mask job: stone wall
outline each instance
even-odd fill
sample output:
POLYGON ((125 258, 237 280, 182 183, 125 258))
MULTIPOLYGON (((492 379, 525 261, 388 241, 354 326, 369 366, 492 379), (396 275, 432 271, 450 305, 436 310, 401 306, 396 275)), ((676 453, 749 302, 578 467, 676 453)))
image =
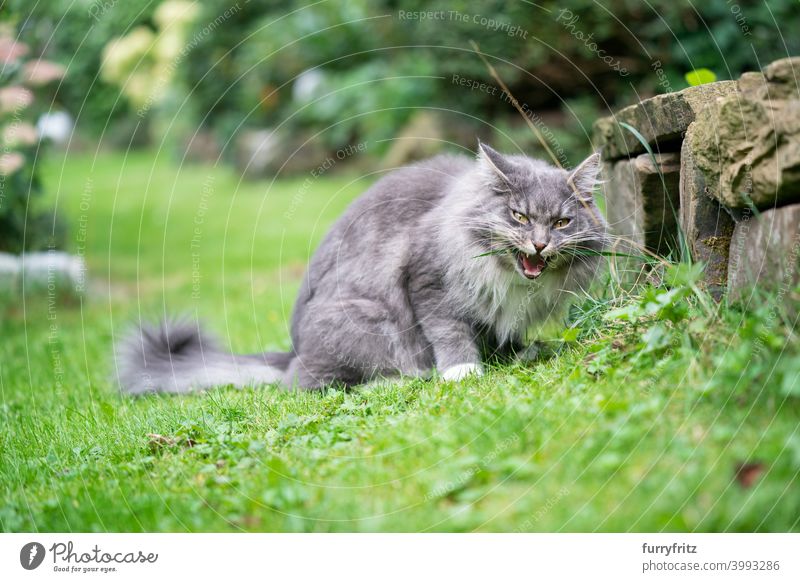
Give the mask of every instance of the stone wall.
POLYGON ((705 286, 719 299, 726 291, 732 300, 750 302, 757 287, 788 293, 798 282, 798 255, 800 251, 800 56, 772 62, 760 73, 745 73, 740 79, 702 85, 648 99, 595 122, 593 142, 603 155, 603 174, 608 220, 621 241, 664 255, 679 255, 682 237, 693 259, 705 263, 705 286), (651 156, 640 140, 626 125, 635 129, 655 154, 651 156))

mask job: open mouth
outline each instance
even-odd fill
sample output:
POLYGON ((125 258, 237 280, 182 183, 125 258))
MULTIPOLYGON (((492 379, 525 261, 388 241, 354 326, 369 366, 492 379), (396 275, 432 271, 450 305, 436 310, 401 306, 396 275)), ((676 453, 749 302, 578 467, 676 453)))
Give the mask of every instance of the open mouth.
POLYGON ((540 276, 547 266, 547 261, 541 254, 531 255, 521 252, 517 252, 517 262, 524 276, 529 279, 535 279, 540 276))

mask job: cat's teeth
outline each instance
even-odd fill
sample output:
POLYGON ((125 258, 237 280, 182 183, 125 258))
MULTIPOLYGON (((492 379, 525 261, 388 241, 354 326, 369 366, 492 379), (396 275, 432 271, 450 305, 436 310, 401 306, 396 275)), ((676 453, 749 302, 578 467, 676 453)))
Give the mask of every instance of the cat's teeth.
POLYGON ((520 254, 521 264, 524 275, 529 278, 537 278, 546 267, 546 260, 540 255, 536 255, 536 258, 524 252, 520 254))

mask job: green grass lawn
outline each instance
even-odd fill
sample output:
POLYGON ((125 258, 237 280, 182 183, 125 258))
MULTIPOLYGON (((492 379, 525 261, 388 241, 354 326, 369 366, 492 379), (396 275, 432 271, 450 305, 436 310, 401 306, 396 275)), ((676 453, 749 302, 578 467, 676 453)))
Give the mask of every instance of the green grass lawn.
POLYGON ((176 164, 149 153, 49 156, 44 182, 59 213, 71 223, 71 251, 83 253, 90 267, 90 289, 81 304, 58 302, 54 308, 35 296, 4 311, 0 323, 0 525, 4 531, 642 531, 780 531, 800 529, 800 345, 791 319, 763 301, 749 314, 713 305, 690 285, 694 275, 628 296, 602 285, 603 301, 586 300, 574 313, 575 331, 565 335, 560 353, 531 366, 496 369, 484 377, 460 383, 417 381, 350 393, 294 394, 271 388, 223 389, 182 397, 124 398, 110 380, 112 339, 137 318, 177 312, 198 316, 236 352, 288 347, 287 321, 306 260, 332 221, 368 183, 339 176, 242 184, 228 169, 176 164))

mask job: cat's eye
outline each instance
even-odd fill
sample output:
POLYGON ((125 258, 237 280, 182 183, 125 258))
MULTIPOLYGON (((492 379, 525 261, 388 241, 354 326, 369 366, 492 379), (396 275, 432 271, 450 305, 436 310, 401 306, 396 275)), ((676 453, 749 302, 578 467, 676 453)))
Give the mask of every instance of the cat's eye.
POLYGON ((528 217, 512 209, 511 213, 514 219, 523 224, 528 224, 529 220, 528 217))
POLYGON ((560 218, 554 222, 553 227, 556 229, 561 229, 567 226, 571 221, 569 218, 560 218))

